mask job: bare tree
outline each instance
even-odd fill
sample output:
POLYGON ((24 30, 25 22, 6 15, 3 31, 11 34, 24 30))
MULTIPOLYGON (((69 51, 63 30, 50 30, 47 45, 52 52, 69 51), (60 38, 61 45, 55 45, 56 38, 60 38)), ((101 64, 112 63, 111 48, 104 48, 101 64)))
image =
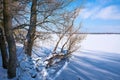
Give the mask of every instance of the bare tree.
POLYGON ((4 26, 0 25, 1 26, 3 26, 1 27, 0 28, 0 48, 2 56, 2 64, 3 68, 7 69, 8 65, 8 57, 7 50, 6 46, 5 39, 3 31, 3 28, 1 28, 4 26))
POLYGON ((67 49, 67 53, 68 55, 74 52, 80 48, 80 42, 84 39, 86 35, 82 34, 84 35, 78 34, 73 34, 73 37, 72 35, 69 41, 68 40, 67 49))
POLYGON ((53 51, 53 53, 55 53, 58 46, 60 42, 67 33, 71 28, 72 27, 68 27, 68 28, 65 32, 61 33, 58 33, 59 38, 57 42, 53 51))
POLYGON ((55 64, 56 63, 60 62, 61 60, 69 57, 69 55, 70 55, 78 49, 80 48, 79 44, 85 37, 85 35, 80 35, 79 33, 81 26, 81 22, 80 25, 77 29, 74 25, 75 20, 78 15, 80 10, 78 9, 75 10, 75 11, 68 16, 67 14, 66 18, 64 15, 64 19, 65 19, 69 22, 64 23, 67 25, 64 25, 65 27, 62 32, 58 34, 59 37, 57 42, 53 51, 53 53, 58 53, 56 54, 52 54, 52 55, 49 59, 45 60, 47 61, 46 69, 47 68, 55 64), (63 38, 64 41, 62 45, 61 50, 60 52, 56 52, 57 47, 59 46, 60 42, 63 38), (57 59, 59 60, 55 62, 54 60, 57 59), (62 52, 65 50, 66 50, 66 53, 62 52), (63 53, 65 54, 60 54, 63 53))
POLYGON ((44 30, 51 31, 55 31, 56 28, 54 27, 58 27, 58 26, 63 24, 62 20, 63 22, 63 20, 61 16, 62 13, 63 15, 63 13, 62 9, 69 4, 72 0, 66 0, 68 1, 60 0, 62 1, 56 0, 48 0, 40 1, 42 0, 38 1, 32 0, 31 11, 30 19, 30 23, 26 39, 25 45, 25 49, 26 55, 27 53, 30 57, 32 54, 32 49, 34 42, 35 38, 36 40, 36 34, 37 36, 36 31, 36 27, 38 27, 42 28, 43 32, 44 30), (58 11, 61 11, 61 13, 58 13, 58 11))
MULTIPOLYGON (((32 50, 34 42, 34 41, 38 36, 36 29, 38 26, 40 30, 41 28, 40 32, 45 31, 56 32, 63 31, 63 33, 59 35, 59 40, 58 40, 54 49, 54 53, 55 52, 60 42, 66 35, 67 33, 68 35, 70 31, 72 31, 73 24, 74 18, 75 20, 76 15, 74 12, 74 10, 70 10, 70 11, 65 7, 74 0, 1 0, 0 2, 4 1, 3 2, 3 6, 0 5, 0 8, 3 7, 3 9, 0 9, 0 20, 3 21, 4 25, 4 30, 6 38, 6 40, 8 44, 9 55, 8 66, 8 77, 11 78, 15 77, 16 75, 16 48, 14 36, 15 38, 16 34, 18 34, 19 33, 21 35, 22 31, 19 31, 19 29, 25 29, 27 33, 25 35, 20 36, 20 38, 22 38, 22 36, 26 39, 25 42, 25 53, 30 56, 32 55, 32 50), (15 34, 13 37, 13 29, 15 34), (1 14, 2 13, 4 14, 1 14), (27 37, 24 37, 25 36, 27 37)), ((77 41, 75 43, 73 40, 77 39, 75 35, 74 37, 73 34, 75 32, 71 32, 70 35, 69 34, 67 40, 63 45, 61 51, 64 50, 65 46, 68 45, 69 54, 73 48, 71 47, 75 45, 77 41), (72 46, 69 45, 71 44, 72 46)), ((58 57, 63 58, 58 55, 55 56, 57 59, 58 57)), ((53 58, 52 58, 50 59, 55 59, 53 58)))
POLYGON ((10 4, 12 3, 11 0, 3 0, 3 17, 4 21, 3 19, 4 25, 4 30, 6 38, 8 45, 9 54, 8 69, 8 78, 12 78, 16 76, 16 58, 17 60, 16 55, 16 46, 15 41, 13 36, 12 27, 12 21, 11 8, 10 4))
POLYGON ((25 53, 30 56, 32 55, 32 49, 34 42, 36 29, 37 15, 36 10, 37 4, 37 0, 32 0, 31 12, 30 21, 30 25, 27 35, 25 45, 25 53))
MULTIPOLYGON (((75 9, 73 12, 69 13, 65 13, 63 14, 63 18, 65 22, 64 22, 63 26, 60 27, 63 27, 62 31, 58 34, 59 38, 57 42, 53 51, 55 52, 61 40, 67 35, 68 37, 67 36, 67 40, 63 45, 61 51, 62 51, 65 45, 66 45, 70 38, 76 31, 72 31, 74 27, 74 22, 79 13, 80 9, 78 8, 79 9, 75 9)), ((78 30, 81 28, 79 27, 77 30, 78 30)))
POLYGON ((6 42, 4 30, 3 19, 3 1, 1 0, 0 3, 0 48, 2 56, 2 64, 3 68, 7 69, 8 67, 8 55, 6 46, 6 42))

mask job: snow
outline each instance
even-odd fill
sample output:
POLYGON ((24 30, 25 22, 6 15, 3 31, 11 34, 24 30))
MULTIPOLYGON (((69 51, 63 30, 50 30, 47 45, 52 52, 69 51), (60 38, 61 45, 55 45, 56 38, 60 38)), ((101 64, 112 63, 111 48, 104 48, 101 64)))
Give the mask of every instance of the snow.
POLYGON ((0 80, 8 80, 6 79, 7 75, 6 72, 7 74, 7 70, 3 69, 2 67, 2 63, 1 52, 0 55, 0 80))
POLYGON ((81 50, 75 53, 70 61, 70 63, 68 65, 56 79, 57 80, 89 80, 119 80, 120 78, 120 44, 119 39, 120 41, 120 35, 87 35, 86 39, 82 42, 82 45, 81 50))
MULTIPOLYGON (((91 35, 89 34, 81 44, 81 48, 76 52, 73 55, 68 62, 68 60, 63 60, 58 64, 51 67, 47 69, 45 67, 46 63, 45 59, 49 59, 52 55, 51 54, 53 48, 54 48, 53 44, 54 46, 56 39, 54 39, 51 41, 45 41, 44 43, 40 42, 36 43, 41 47, 34 48, 32 57, 29 57, 24 54, 23 49, 23 45, 17 43, 17 54, 19 65, 19 66, 17 69, 17 76, 14 80, 18 79, 19 77, 19 80, 60 80, 119 80, 120 78, 120 40, 120 35, 97 35, 91 35)), ((7 77, 7 70, 3 69, 2 66, 1 53, 0 55, 0 80, 8 80, 7 77)))
POLYGON ((88 35, 86 39, 82 42, 82 48, 85 49, 89 50, 93 50, 96 51, 94 50, 100 51, 109 52, 112 53, 110 52, 116 53, 120 53, 120 35, 119 34, 117 35, 112 34, 114 35, 111 34, 110 36, 110 34, 100 35, 95 34, 97 35, 88 35))

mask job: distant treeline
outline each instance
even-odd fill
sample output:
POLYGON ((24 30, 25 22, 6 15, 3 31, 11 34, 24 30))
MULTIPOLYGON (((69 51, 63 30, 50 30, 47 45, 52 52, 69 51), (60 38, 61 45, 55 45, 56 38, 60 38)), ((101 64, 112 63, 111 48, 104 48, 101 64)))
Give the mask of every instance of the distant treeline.
POLYGON ((120 34, 120 33, 108 33, 110 32, 106 33, 98 33, 94 32, 96 33, 76 33, 79 34, 120 34))
MULTIPOLYGON (((108 32, 102 32, 104 33, 100 32, 102 33, 97 32, 99 33, 95 32, 82 32, 84 33, 80 32, 82 33, 73 33, 76 34, 120 34, 120 33, 108 32)), ((48 34, 62 34, 64 32, 39 32, 37 33, 48 34)), ((65 33, 68 34, 70 33, 65 33)))
MULTIPOLYGON (((73 33, 76 34, 120 34, 120 33, 112 32, 82 32, 78 33, 73 33)), ((63 34, 65 32, 54 32, 56 31, 50 32, 40 31, 36 31, 36 33, 41 34, 63 34)), ((22 30, 23 33, 28 33, 24 30, 22 30)), ((70 33, 65 33, 68 34, 70 33)))

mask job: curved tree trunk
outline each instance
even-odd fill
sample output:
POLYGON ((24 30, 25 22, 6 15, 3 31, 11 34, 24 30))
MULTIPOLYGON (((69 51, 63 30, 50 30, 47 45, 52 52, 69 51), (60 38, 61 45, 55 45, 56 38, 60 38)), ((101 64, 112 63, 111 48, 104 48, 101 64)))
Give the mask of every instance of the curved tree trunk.
POLYGON ((9 55, 8 70, 8 78, 14 78, 16 75, 16 58, 17 60, 16 55, 16 46, 15 41, 13 36, 12 27, 12 21, 11 8, 10 3, 11 5, 11 0, 3 0, 3 10, 4 24, 4 30, 6 38, 8 45, 9 55))

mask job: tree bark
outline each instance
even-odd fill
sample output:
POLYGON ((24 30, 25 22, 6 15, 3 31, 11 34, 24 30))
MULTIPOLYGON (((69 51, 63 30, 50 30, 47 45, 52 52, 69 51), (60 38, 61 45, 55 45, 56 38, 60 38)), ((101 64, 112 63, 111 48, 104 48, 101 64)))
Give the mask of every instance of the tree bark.
POLYGON ((8 69, 8 78, 12 78, 16 77, 16 62, 17 58, 16 57, 16 46, 15 41, 13 36, 12 27, 12 20, 11 9, 10 11, 11 8, 10 3, 11 5, 11 0, 3 0, 3 10, 4 24, 4 30, 6 38, 8 45, 9 56, 8 69))
POLYGON ((8 59, 7 50, 5 42, 5 38, 4 37, 2 28, 0 28, 0 48, 2 56, 2 64, 3 68, 7 69, 8 65, 8 59))
POLYGON ((32 0, 31 12, 30 21, 30 25, 27 35, 26 39, 27 39, 25 43, 25 53, 29 56, 33 55, 32 54, 32 49, 34 42, 35 35, 36 29, 37 13, 36 12, 37 0, 32 0))

